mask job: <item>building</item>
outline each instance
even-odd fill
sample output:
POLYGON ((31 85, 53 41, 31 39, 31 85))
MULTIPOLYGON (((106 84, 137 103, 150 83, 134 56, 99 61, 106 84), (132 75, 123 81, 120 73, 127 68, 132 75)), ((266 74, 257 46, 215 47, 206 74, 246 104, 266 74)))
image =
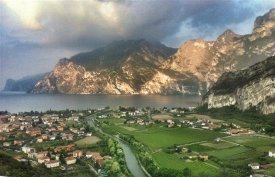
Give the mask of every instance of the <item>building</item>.
POLYGON ((2 136, 0 136, 0 141, 5 141, 6 139, 6 137, 2 136))
POLYGON ((275 157, 275 150, 270 150, 268 154, 269 157, 275 157))
POLYGON ((95 152, 87 151, 85 157, 88 158, 92 158, 92 157, 94 153, 95 152))
POLYGON ((11 126, 11 124, 0 124, 0 132, 11 132, 13 130, 11 126))
POLYGON ((80 131, 76 128, 70 128, 70 131, 76 134, 80 133, 78 132, 80 131))
POLYGON ((12 144, 9 142, 4 142, 3 145, 4 147, 8 147, 12 144))
POLYGON ((51 160, 47 162, 45 162, 46 167, 49 168, 54 168, 59 166, 60 164, 60 162, 56 160, 51 160))
POLYGON ((25 146, 20 149, 25 153, 31 153, 29 152, 34 153, 37 151, 35 150, 37 149, 33 148, 30 147, 25 146))
POLYGON ((33 137, 40 135, 41 135, 41 129, 39 128, 27 128, 26 133, 27 134, 28 134, 33 137))
POLYGON ((55 137, 57 136, 53 135, 51 136, 50 137, 50 141, 53 141, 57 138, 55 137))
POLYGON ((16 159, 14 160, 20 161, 22 158, 22 156, 18 155, 12 158, 16 159))
POLYGON ((56 153, 63 151, 61 150, 70 151, 74 149, 74 145, 72 144, 68 144, 70 145, 62 146, 57 146, 54 150, 55 154, 56 153))
POLYGON ((43 140, 48 140, 48 135, 46 134, 42 134, 42 136, 41 136, 43 140))
POLYGON ((72 157, 69 157, 65 158, 65 161, 67 165, 75 164, 76 162, 76 158, 72 157))
POLYGON ((252 163, 248 164, 249 168, 250 166, 252 170, 256 170, 260 169, 260 164, 258 163, 252 163))
POLYGON ((39 158, 46 157, 48 153, 48 151, 44 151, 36 153, 35 157, 38 159, 39 158))
POLYGON ((37 158, 38 163, 41 164, 46 163, 44 162, 49 162, 50 160, 50 158, 46 156, 44 157, 37 158))
POLYGON ((23 142, 22 140, 14 140, 14 145, 17 145, 22 146, 23 142))
POLYGON ((63 141, 64 140, 68 140, 66 141, 70 140, 73 140, 74 135, 73 137, 73 135, 69 133, 69 134, 64 133, 64 135, 63 133, 61 137, 63 141))
POLYGON ((227 132, 227 133, 231 135, 240 134, 245 134, 249 133, 249 130, 247 129, 232 129, 227 132))
POLYGON ((38 137, 36 142, 38 143, 42 143, 43 142, 43 138, 42 137, 38 137))
POLYGON ((208 155, 200 155, 199 158, 200 159, 203 161, 207 161, 208 159, 208 155))
POLYGON ((76 150, 74 151, 73 152, 73 157, 77 158, 78 157, 82 157, 83 156, 83 152, 80 150, 76 150))
POLYGON ((61 132, 65 131, 64 130, 64 127, 60 126, 57 126, 57 130, 61 132))
POLYGON ((101 153, 96 152, 92 152, 88 151, 86 154, 87 159, 88 158, 92 158, 95 163, 96 163, 101 167, 102 166, 104 162, 104 158, 99 154, 101 153))

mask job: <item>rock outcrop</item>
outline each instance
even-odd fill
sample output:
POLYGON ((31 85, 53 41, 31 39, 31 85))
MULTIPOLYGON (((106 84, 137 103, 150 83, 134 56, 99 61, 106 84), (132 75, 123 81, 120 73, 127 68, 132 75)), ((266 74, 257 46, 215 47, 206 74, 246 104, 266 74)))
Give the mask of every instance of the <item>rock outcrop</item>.
POLYGON ((246 69, 234 72, 224 73, 219 79, 213 86, 205 96, 203 102, 208 105, 208 108, 217 108, 234 105, 242 110, 246 110, 250 108, 255 107, 259 110, 264 114, 275 113, 275 55, 246 69))

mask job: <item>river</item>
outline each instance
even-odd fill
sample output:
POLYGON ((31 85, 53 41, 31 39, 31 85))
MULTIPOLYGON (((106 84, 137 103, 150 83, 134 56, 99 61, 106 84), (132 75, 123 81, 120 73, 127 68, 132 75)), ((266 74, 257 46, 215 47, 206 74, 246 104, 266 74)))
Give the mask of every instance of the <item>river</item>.
POLYGON ((96 126, 95 125, 94 120, 96 119, 92 116, 88 117, 87 116, 87 120, 90 126, 92 126, 96 131, 100 132, 100 133, 113 138, 117 139, 117 140, 119 144, 122 148, 124 153, 126 164, 129 170, 134 177, 148 177, 144 172, 136 157, 134 153, 128 144, 127 144, 121 140, 117 138, 102 131, 103 130, 96 126))
POLYGON ((120 145, 123 149, 127 166, 129 170, 134 177, 147 177, 147 176, 142 169, 142 168, 139 163, 134 153, 130 147, 129 146, 129 145, 120 140, 117 141, 121 144, 120 145))

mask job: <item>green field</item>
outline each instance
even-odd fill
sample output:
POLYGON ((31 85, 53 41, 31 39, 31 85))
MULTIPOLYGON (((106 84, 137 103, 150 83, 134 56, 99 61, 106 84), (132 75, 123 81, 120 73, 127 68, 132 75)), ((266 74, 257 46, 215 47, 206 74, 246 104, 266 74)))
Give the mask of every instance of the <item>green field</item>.
MULTIPOLYGON (((139 126, 130 126, 118 124, 114 124, 110 125, 104 124, 102 128, 109 133, 119 133, 133 135, 136 139, 144 144, 152 154, 153 158, 159 166, 164 168, 179 169, 183 169, 187 167, 191 169, 194 174, 198 175, 201 173, 214 174, 218 174, 219 170, 217 166, 213 165, 213 162, 208 161, 207 163, 198 160, 194 161, 187 161, 180 159, 179 155, 173 154, 168 154, 162 151, 166 148, 176 145, 182 145, 182 146, 190 144, 190 143, 203 142, 207 141, 212 142, 218 137, 223 137, 226 135, 224 134, 208 130, 195 129, 189 128, 170 128, 164 127, 160 125, 155 125, 151 127, 139 126), (198 166, 200 166, 199 171, 198 166)), ((207 148, 207 150, 212 150, 211 148, 207 148)), ((111 119, 110 123, 113 122, 111 119)))
MULTIPOLYGON (((102 126, 104 130, 110 133, 119 133, 131 135, 137 140, 146 146, 159 167, 175 169, 179 170, 187 167, 192 170, 193 174, 198 175, 203 172, 211 176, 216 175, 221 171, 221 166, 226 165, 231 165, 234 161, 234 165, 247 166, 248 163, 255 162, 267 152, 272 149, 275 149, 275 139, 265 136, 244 135, 236 136, 230 136, 214 131, 197 129, 187 128, 168 128, 160 124, 156 124, 151 127, 148 127, 136 125, 129 126, 119 123, 116 119, 116 124, 102 126), (197 153, 198 154, 207 154, 210 159, 206 161, 192 160, 184 160, 180 158, 186 156, 197 153), (179 145, 188 149, 191 153, 170 153, 166 153, 166 149, 175 145, 179 145), (214 140, 219 137, 222 141, 217 142, 214 140), (213 158, 216 159, 214 162, 213 158)), ((266 172, 266 174, 274 175, 275 171, 275 166, 266 172)))
POLYGON ((273 139, 269 137, 255 136, 248 135, 244 135, 242 136, 233 136, 226 138, 226 140, 234 142, 247 146, 251 147, 258 148, 261 146, 265 146, 274 147, 275 149, 275 139, 273 139))
POLYGON ((247 148, 242 146, 238 146, 240 147, 235 147, 223 149, 216 150, 207 152, 207 154, 211 155, 223 160, 230 159, 235 159, 233 158, 243 153, 245 153, 251 150, 247 148))
POLYGON ((181 170, 187 167, 188 168, 192 170, 193 174, 198 175, 204 172, 207 172, 207 174, 212 175, 217 174, 219 171, 218 167, 217 167, 214 165, 209 165, 208 163, 196 160, 197 161, 185 161, 172 154, 168 154, 164 152, 158 152, 153 154, 153 157, 159 166, 164 168, 168 168, 181 170))
POLYGON ((148 131, 140 133, 138 132, 134 133, 136 139, 148 146, 151 150, 155 150, 161 148, 165 148, 171 146, 175 144, 179 145, 192 143, 194 142, 210 140, 214 140, 215 138, 224 136, 224 134, 219 133, 211 131, 187 128, 166 128, 152 127, 154 128, 149 128, 148 131))
POLYGON ((232 147, 236 146, 235 144, 223 141, 219 142, 209 142, 201 144, 201 145, 209 147, 215 149, 223 149, 232 147))
POLYGON ((95 144, 101 140, 101 139, 96 136, 89 136, 91 137, 86 137, 75 142, 75 144, 77 144, 79 146, 87 146, 93 144, 95 144))

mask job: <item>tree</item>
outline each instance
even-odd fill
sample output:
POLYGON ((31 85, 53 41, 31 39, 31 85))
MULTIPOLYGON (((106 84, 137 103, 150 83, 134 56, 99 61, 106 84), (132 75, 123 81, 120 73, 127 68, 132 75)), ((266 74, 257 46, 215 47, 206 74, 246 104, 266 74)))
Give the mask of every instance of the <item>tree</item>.
POLYGON ((184 167, 183 172, 184 177, 191 177, 192 176, 192 172, 189 168, 185 168, 184 167))

